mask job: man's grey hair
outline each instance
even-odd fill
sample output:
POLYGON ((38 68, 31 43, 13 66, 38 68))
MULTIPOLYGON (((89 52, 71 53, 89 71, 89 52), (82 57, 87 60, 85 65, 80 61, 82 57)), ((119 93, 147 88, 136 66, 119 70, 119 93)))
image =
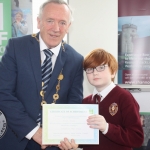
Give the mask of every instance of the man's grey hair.
POLYGON ((59 4, 63 4, 67 6, 70 12, 70 20, 68 21, 72 22, 73 21, 72 10, 68 4, 68 3, 63 0, 47 0, 47 1, 43 3, 40 7, 38 17, 40 18, 42 14, 44 8, 47 4, 52 3, 59 4))

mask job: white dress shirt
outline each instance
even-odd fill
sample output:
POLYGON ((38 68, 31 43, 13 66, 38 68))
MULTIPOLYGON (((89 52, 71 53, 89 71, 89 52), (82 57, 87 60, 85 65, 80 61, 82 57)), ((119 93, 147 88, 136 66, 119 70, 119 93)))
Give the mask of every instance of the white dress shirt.
MULTIPOLYGON (((57 57, 59 53, 61 45, 61 42, 59 45, 55 47, 50 49, 53 53, 52 58, 52 71, 54 69, 55 63, 57 59, 57 57)), ((46 57, 43 50, 45 49, 49 49, 46 45, 42 39, 40 35, 39 34, 40 47, 41 61, 41 66, 44 61, 46 57)), ((40 124, 38 124, 32 131, 28 133, 25 137, 30 140, 40 127, 40 124)))
MULTIPOLYGON (((61 42, 59 45, 55 47, 50 49, 53 53, 52 58, 52 71, 54 69, 55 63, 60 50, 61 44, 61 42)), ((40 45, 41 59, 41 66, 44 61, 46 57, 43 50, 45 49, 49 49, 46 45, 42 39, 40 35, 39 36, 40 45)))

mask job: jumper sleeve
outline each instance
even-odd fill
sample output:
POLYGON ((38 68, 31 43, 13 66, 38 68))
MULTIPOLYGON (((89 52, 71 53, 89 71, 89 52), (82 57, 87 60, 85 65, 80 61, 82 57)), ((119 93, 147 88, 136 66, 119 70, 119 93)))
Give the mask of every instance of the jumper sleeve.
POLYGON ((142 145, 144 137, 143 134, 143 130, 140 122, 139 107, 138 103, 136 101, 133 96, 129 94, 123 97, 122 98, 122 103, 120 104, 121 114, 121 120, 122 124, 114 124, 107 122, 109 123, 109 127, 108 132, 104 135, 112 141, 118 144, 130 147, 138 147, 142 145))

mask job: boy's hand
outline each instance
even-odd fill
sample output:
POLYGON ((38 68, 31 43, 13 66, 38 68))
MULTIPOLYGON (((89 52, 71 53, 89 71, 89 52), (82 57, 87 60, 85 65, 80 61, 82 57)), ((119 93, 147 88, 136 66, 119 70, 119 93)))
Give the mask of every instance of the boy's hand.
POLYGON ((62 140, 58 146, 61 150, 72 150, 70 149, 76 150, 78 147, 78 143, 77 145, 73 139, 72 138, 70 143, 69 140, 66 138, 65 137, 63 142, 62 140))
POLYGON ((91 115, 93 116, 89 116, 87 120, 87 124, 91 126, 89 127, 92 128, 98 129, 102 132, 104 132, 106 130, 107 124, 107 123, 104 117, 100 115, 91 115))

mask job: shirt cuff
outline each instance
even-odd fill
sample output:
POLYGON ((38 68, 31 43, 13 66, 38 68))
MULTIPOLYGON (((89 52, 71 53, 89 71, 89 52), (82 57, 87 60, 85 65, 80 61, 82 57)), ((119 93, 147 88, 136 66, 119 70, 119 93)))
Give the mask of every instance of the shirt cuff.
POLYGON ((107 122, 105 131, 102 132, 102 134, 106 134, 108 132, 109 124, 107 122))
POLYGON ((35 127, 32 131, 28 133, 25 137, 30 140, 40 127, 39 125, 35 127))

